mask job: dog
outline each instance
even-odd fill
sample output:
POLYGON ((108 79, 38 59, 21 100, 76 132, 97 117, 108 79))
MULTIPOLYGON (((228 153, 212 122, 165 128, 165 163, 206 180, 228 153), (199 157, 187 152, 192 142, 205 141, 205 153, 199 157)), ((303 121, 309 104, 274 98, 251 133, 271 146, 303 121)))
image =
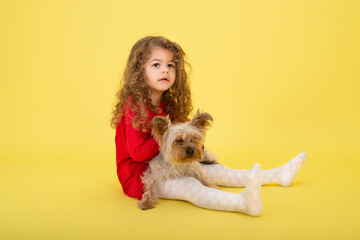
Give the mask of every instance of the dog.
POLYGON ((154 208, 159 198, 159 187, 161 183, 169 179, 174 179, 184 177, 193 177, 200 181, 203 185, 214 188, 219 188, 208 178, 200 164, 214 164, 218 163, 215 155, 203 149, 206 132, 211 125, 213 119, 209 113, 202 113, 198 110, 190 121, 183 123, 171 123, 169 117, 156 116, 151 122, 151 128, 153 137, 158 142, 160 149, 160 153, 149 162, 149 166, 142 176, 142 182, 144 186, 144 192, 141 200, 138 204, 139 208, 144 210, 154 208))

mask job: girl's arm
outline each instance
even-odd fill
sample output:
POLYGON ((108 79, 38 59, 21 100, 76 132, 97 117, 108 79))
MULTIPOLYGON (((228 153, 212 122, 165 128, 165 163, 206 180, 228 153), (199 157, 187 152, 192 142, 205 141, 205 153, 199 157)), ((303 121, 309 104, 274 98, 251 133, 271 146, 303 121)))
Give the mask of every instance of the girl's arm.
POLYGON ((135 161, 141 162, 142 161, 149 161, 156 156, 159 152, 159 146, 153 137, 149 133, 145 133, 140 130, 133 128, 132 123, 133 114, 130 109, 125 116, 125 122, 126 140, 128 152, 131 158, 135 161))
POLYGON ((147 134, 135 129, 131 126, 131 122, 130 124, 126 124, 126 132, 127 146, 129 154, 132 159, 136 161, 149 161, 156 156, 159 152, 159 147, 156 141, 151 137, 147 137, 147 134))

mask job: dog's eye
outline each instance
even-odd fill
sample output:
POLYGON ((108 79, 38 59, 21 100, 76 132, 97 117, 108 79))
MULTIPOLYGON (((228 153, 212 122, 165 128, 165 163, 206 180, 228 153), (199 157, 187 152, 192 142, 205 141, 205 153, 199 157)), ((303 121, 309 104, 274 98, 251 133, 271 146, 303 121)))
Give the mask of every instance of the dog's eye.
POLYGON ((192 143, 194 143, 196 139, 195 137, 193 138, 191 138, 190 141, 192 143))
POLYGON ((183 143, 185 141, 183 139, 179 138, 180 139, 176 139, 175 142, 178 143, 183 143))

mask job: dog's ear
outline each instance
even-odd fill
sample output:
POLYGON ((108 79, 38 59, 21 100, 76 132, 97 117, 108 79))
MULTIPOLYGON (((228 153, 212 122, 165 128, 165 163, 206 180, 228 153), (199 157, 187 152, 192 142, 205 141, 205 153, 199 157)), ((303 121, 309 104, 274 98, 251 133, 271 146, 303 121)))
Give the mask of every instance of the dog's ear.
POLYGON ((157 116, 153 118, 151 122, 152 134, 157 140, 161 139, 161 138, 166 130, 168 129, 170 121, 169 120, 167 117, 159 116, 157 116))
POLYGON ((201 113, 198 109, 196 113, 193 117, 191 121, 191 124, 201 129, 206 130, 210 127, 213 120, 213 119, 210 114, 206 113, 201 113))

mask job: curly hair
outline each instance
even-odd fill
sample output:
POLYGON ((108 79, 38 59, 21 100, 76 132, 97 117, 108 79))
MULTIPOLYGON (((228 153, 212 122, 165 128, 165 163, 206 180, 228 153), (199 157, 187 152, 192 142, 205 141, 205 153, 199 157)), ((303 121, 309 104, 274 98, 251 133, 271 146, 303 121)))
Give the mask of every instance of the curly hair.
POLYGON ((157 112, 157 107, 152 104, 148 87, 144 79, 144 65, 150 56, 151 52, 154 47, 161 47, 173 52, 176 70, 176 74, 175 81, 171 88, 165 91, 162 95, 162 100, 165 104, 164 109, 172 122, 183 122, 187 121, 188 117, 192 110, 192 105, 190 87, 187 74, 185 68, 185 64, 191 69, 190 64, 185 61, 186 54, 178 44, 160 36, 148 36, 141 39, 132 47, 127 63, 121 83, 120 90, 116 93, 117 101, 114 105, 111 122, 111 127, 116 128, 124 114, 124 106, 129 99, 131 99, 130 109, 135 113, 132 124, 135 129, 140 129, 144 132, 147 132, 150 126, 148 114, 146 112, 147 105, 152 113, 157 112))

